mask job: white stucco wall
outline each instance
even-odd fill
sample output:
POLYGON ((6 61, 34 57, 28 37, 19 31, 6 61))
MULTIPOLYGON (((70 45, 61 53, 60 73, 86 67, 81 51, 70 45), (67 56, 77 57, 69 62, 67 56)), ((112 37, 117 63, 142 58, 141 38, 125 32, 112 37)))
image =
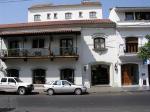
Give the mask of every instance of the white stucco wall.
POLYGON ((117 48, 116 43, 115 45, 117 38, 116 40, 115 31, 113 28, 83 28, 82 30, 82 34, 81 34, 83 38, 81 38, 82 40, 81 39, 82 50, 81 57, 80 57, 82 61, 82 67, 87 66, 87 68, 86 72, 83 72, 84 81, 85 85, 90 86, 91 86, 91 66, 95 64, 105 64, 110 66, 109 74, 110 76, 110 81, 109 85, 112 86, 114 86, 114 78, 115 74, 114 69, 114 65, 117 61, 117 48), (102 34, 106 35, 101 37, 105 38, 106 44, 106 46, 107 50, 103 52, 96 52, 94 49, 94 35, 102 35, 100 34, 104 35, 102 34))
POLYGON ((65 7, 59 7, 38 9, 34 10, 36 9, 32 9, 28 10, 28 22, 34 22, 34 15, 39 14, 41 15, 41 21, 55 21, 66 20, 65 17, 65 13, 72 13, 72 19, 68 19, 71 20, 79 20, 92 19, 90 18, 89 17, 89 12, 93 12, 92 11, 96 12, 96 17, 98 18, 92 18, 95 19, 102 19, 102 8, 97 6, 84 6, 86 7, 82 6, 83 7, 79 6, 75 6, 77 7, 69 7, 71 8, 65 7), (47 19, 47 13, 50 13, 51 14, 51 18, 49 19, 47 19), (83 17, 81 19, 79 16, 79 12, 82 12, 83 17), (55 19, 54 18, 54 13, 57 13, 57 17, 59 18, 55 19))

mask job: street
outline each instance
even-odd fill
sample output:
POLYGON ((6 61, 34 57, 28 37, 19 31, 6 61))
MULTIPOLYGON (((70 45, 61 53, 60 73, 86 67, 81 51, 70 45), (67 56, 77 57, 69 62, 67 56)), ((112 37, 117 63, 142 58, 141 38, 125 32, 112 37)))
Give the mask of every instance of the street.
POLYGON ((13 94, 8 94, 6 95, 0 94, 0 112, 79 112, 128 112, 150 112, 150 92, 122 92, 118 93, 110 93, 88 94, 79 96, 73 95, 59 95, 49 96, 45 94, 39 94, 27 95, 21 96, 13 94))

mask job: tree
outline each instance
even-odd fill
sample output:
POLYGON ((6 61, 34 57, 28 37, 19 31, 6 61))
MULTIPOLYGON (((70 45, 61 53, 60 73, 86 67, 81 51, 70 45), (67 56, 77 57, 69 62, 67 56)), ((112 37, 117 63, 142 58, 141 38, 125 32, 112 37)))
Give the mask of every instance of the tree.
POLYGON ((138 56, 143 59, 150 59, 150 35, 146 35, 145 38, 149 41, 143 45, 145 46, 140 47, 139 50, 138 56))

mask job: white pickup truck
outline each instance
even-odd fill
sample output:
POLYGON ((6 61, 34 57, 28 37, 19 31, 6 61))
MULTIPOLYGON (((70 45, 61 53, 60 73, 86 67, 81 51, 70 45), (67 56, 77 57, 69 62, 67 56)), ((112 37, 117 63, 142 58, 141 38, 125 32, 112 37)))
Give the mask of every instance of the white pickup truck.
POLYGON ((25 83, 20 80, 19 78, 15 77, 3 77, 5 78, 1 78, 0 85, 0 91, 9 92, 18 92, 19 95, 23 95, 27 93, 32 92, 33 89, 34 91, 34 86, 33 85, 29 83, 25 83))

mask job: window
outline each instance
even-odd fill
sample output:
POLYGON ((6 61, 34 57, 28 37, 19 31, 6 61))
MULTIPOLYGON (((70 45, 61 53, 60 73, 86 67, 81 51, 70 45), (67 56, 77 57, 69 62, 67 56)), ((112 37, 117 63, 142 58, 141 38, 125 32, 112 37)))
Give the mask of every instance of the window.
POLYGON ((127 37, 125 40, 126 44, 126 48, 125 52, 128 53, 134 53, 138 52, 138 38, 136 37, 127 37))
POLYGON ((125 15, 125 20, 134 20, 134 13, 132 12, 126 12, 125 15))
POLYGON ((54 13, 54 19, 57 19, 57 13, 54 13))
POLYGON ((65 68, 67 69, 62 69, 60 72, 60 79, 62 80, 66 80, 72 83, 74 83, 74 69, 71 69, 67 68, 69 69, 65 68))
POLYGON ((33 83, 36 84, 45 84, 46 78, 46 70, 42 69, 37 69, 33 70, 33 83))
POLYGON ((65 19, 71 19, 72 17, 72 13, 65 13, 65 19))
POLYGON ((79 18, 83 18, 83 13, 81 12, 79 12, 79 18))
POLYGON ((96 12, 90 12, 89 15, 90 18, 96 18, 96 12))
POLYGON ((2 77, 1 82, 7 82, 7 78, 3 78, 2 77))
POLYGON ((56 81, 52 84, 55 85, 61 85, 61 81, 56 81))
POLYGON ((62 85, 72 85, 70 83, 66 81, 62 81, 62 85))
POLYGON ((38 15, 34 15, 34 21, 41 21, 41 15, 37 14, 38 15))
POLYGON ((44 39, 34 39, 32 42, 32 48, 44 48, 44 39))
POLYGON ((73 39, 71 38, 67 38, 65 39, 61 39, 60 42, 60 55, 73 55, 74 52, 73 47, 73 39))
POLYGON ((14 79, 10 78, 8 80, 9 83, 16 83, 14 79))
POLYGON ((7 72, 7 76, 10 77, 19 77, 19 70, 15 69, 8 69, 7 72))
POLYGON ((94 38, 94 49, 97 50, 105 49, 105 39, 100 37, 96 38, 94 38))
POLYGON ((125 20, 150 20, 150 12, 125 12, 125 20))
POLYGON ((135 19, 138 20, 150 20, 150 12, 135 12, 135 19))
POLYGON ((49 12, 47 15, 47 19, 50 19, 51 17, 50 18, 51 14, 49 12))

